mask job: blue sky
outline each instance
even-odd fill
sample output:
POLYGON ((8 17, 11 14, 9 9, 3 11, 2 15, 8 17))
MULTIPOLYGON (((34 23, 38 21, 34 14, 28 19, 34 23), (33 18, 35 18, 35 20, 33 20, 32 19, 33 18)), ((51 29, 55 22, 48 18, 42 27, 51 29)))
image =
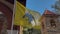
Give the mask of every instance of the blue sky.
POLYGON ((47 9, 51 11, 54 10, 50 7, 55 3, 56 0, 27 0, 26 5, 26 7, 32 10, 38 11, 40 14, 43 14, 44 10, 47 9))

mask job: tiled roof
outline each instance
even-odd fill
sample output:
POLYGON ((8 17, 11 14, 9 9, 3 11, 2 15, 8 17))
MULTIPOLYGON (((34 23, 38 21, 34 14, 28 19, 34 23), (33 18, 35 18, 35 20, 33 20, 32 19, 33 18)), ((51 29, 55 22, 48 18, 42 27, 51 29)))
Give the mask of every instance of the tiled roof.
POLYGON ((47 10, 44 10, 46 11, 42 14, 48 14, 57 15, 51 11, 47 10))

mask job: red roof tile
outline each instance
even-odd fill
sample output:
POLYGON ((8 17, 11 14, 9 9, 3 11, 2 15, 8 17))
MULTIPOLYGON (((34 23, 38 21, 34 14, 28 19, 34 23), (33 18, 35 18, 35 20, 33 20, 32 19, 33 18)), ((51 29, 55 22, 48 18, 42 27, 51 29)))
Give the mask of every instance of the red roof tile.
POLYGON ((47 10, 45 10, 44 14, 48 14, 57 15, 51 11, 47 10))

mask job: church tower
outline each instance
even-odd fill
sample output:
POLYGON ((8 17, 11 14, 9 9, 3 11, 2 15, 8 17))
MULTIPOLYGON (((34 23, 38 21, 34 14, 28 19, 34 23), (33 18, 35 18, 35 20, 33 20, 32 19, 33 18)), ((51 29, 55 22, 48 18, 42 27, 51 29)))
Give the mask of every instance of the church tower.
POLYGON ((48 10, 45 10, 45 11, 41 19, 42 19, 41 22, 41 27, 42 25, 41 30, 42 34, 60 34, 60 21, 59 17, 60 19, 59 15, 56 14, 48 10))

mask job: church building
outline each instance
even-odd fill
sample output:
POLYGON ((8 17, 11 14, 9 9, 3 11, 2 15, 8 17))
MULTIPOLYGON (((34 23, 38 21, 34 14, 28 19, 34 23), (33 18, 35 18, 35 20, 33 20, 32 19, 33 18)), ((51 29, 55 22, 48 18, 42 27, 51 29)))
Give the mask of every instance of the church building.
POLYGON ((54 12, 47 10, 46 9, 42 16, 41 21, 41 27, 42 25, 41 30, 41 34, 60 34, 60 14, 59 16, 58 12, 54 12))

